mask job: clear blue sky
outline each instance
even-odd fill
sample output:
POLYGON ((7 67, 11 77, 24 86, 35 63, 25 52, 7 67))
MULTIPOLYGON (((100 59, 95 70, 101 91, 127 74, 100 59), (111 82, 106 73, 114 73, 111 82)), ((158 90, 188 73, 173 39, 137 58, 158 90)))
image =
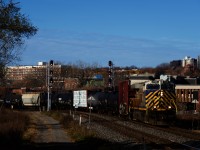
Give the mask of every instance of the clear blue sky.
POLYGON ((183 59, 186 55, 196 59, 200 52, 200 0, 14 0, 20 2, 21 12, 29 17, 32 23, 39 28, 37 35, 26 40, 25 47, 20 64, 25 65, 36 65, 38 61, 48 61, 52 59, 66 64, 71 63, 75 63, 80 61, 89 64, 98 64, 101 66, 107 66, 109 60, 112 60, 115 66, 129 66, 134 65, 138 67, 154 67, 162 63, 169 62, 173 60, 183 59))

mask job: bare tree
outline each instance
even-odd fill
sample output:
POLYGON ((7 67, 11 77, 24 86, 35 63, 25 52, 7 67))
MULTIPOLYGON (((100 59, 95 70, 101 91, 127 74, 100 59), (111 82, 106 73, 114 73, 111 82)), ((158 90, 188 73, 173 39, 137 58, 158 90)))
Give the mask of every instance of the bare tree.
MULTIPOLYGON (((9 2, 5 0, 0 0, 0 50, 0 71, 3 72, 6 65, 13 63, 20 60, 21 49, 20 49, 24 43, 24 39, 32 36, 35 35, 38 29, 32 25, 28 17, 21 13, 20 14, 20 9, 17 5, 19 3, 15 3, 11 0, 9 2)), ((3 78, 5 74, 1 73, 0 79, 2 79, 3 78)))

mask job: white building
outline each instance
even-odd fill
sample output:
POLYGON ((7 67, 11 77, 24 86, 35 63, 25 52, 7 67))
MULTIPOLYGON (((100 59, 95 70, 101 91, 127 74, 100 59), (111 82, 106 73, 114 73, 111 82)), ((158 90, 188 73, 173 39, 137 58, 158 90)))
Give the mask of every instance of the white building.
POLYGON ((182 67, 184 67, 188 66, 188 65, 193 67, 196 68, 197 66, 196 67, 197 63, 196 64, 197 60, 193 58, 192 58, 189 56, 185 56, 185 57, 182 61, 182 67))
MULTIPOLYGON (((47 66, 45 62, 38 62, 38 65, 30 66, 9 66, 7 67, 7 71, 6 78, 9 80, 14 80, 12 81, 18 80, 22 80, 26 78, 27 76, 31 77, 29 76, 36 78, 41 78, 41 77, 45 78, 47 74, 47 66)), ((61 65, 54 64, 56 65, 53 66, 54 74, 54 78, 60 76, 61 70, 61 65)))

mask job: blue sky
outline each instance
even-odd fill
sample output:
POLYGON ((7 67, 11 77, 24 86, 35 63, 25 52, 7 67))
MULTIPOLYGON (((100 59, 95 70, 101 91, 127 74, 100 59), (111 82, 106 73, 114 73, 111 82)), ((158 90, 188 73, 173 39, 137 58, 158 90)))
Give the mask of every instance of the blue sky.
POLYGON ((98 64, 101 66, 107 66, 109 60, 112 60, 115 66, 129 66, 134 65, 138 67, 155 67, 160 64, 174 60, 183 59, 186 55, 196 59, 200 52, 200 0, 14 0, 20 2, 21 12, 27 16, 35 26, 39 29, 36 35, 25 41, 24 49, 22 57, 21 65, 36 65, 38 61, 48 61, 51 59, 58 61, 64 64, 82 62, 89 64, 98 64))

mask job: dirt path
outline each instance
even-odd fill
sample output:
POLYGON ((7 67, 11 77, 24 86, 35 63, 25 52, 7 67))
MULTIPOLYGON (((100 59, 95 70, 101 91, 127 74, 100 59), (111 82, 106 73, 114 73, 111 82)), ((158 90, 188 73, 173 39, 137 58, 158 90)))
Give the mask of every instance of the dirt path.
POLYGON ((31 123, 26 134, 25 133, 25 137, 31 137, 31 144, 25 145, 21 148, 23 149, 27 149, 28 148, 30 150, 34 149, 40 150, 38 149, 47 150, 52 150, 57 149, 55 150, 64 149, 70 149, 74 150, 79 149, 78 146, 72 139, 64 129, 60 123, 59 125, 59 122, 51 117, 45 115, 38 111, 33 111, 31 112, 24 112, 26 113, 30 116, 31 120, 31 123))
POLYGON ((32 112, 27 112, 31 115, 29 115, 31 118, 31 128, 36 131, 35 132, 34 136, 32 138, 32 142, 37 143, 49 143, 51 142, 56 143, 73 142, 73 141, 67 133, 62 126, 63 125, 60 125, 58 121, 49 116, 45 115, 38 111, 34 111, 32 112))

